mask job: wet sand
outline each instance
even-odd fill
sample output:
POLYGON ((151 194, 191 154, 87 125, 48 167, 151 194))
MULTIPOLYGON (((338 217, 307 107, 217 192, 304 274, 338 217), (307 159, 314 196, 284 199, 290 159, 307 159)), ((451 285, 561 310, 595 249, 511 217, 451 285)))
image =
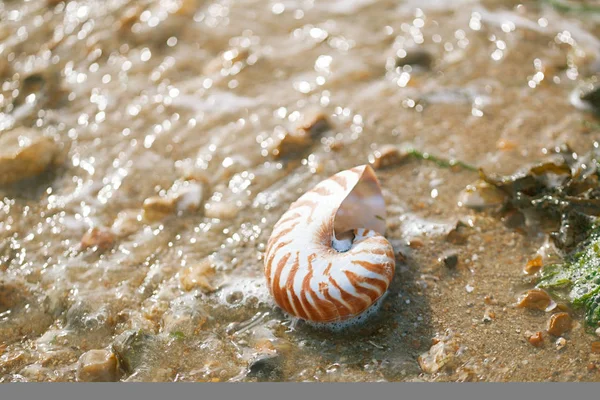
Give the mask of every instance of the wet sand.
POLYGON ((600 357, 590 350, 597 338, 574 310, 575 325, 561 350, 545 329, 551 313, 515 307, 519 295, 533 285, 522 269, 546 243, 547 235, 535 226, 515 230, 493 210, 475 211, 457 204, 460 191, 479 177, 476 172, 413 159, 377 171, 387 205, 387 236, 397 253, 396 274, 380 312, 367 326, 344 333, 317 331, 284 315, 272 302, 263 279, 263 255, 272 227, 293 201, 319 181, 339 171, 369 162, 370 154, 385 145, 410 146, 442 157, 458 159, 490 172, 509 173, 549 157, 548 150, 565 143, 584 153, 599 136, 598 119, 570 104, 570 94, 582 80, 598 72, 598 15, 561 13, 543 2, 483 1, 193 1, 40 1, 0 3, 0 125, 0 138, 19 128, 36 140, 47 137, 54 143, 37 152, 48 160, 21 170, 26 180, 0 185, 0 382, 93 380, 154 381, 250 381, 260 379, 293 381, 598 381, 600 357), (324 114, 330 126, 300 152, 280 155, 273 151, 284 132, 292 131, 316 113, 324 114), (417 359, 432 349, 444 352, 447 362, 438 370, 423 370, 417 359), (465 243, 452 243, 446 236, 460 220, 467 226, 465 243), (526 332, 542 331, 544 345, 535 348, 526 338, 526 332), (457 265, 450 269, 439 260, 452 251, 458 257, 457 265), (102 350, 103 361, 89 361, 92 350, 102 350), (253 365, 262 375, 247 374, 253 365))

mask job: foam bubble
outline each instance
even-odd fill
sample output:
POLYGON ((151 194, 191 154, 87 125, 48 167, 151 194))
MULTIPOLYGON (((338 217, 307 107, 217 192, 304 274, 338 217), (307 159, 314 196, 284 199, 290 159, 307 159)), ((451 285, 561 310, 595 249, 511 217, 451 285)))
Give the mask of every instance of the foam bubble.
POLYGON ((218 300, 220 304, 229 307, 236 307, 240 305, 247 304, 248 301, 253 298, 257 300, 259 304, 270 305, 272 304, 272 300, 263 276, 257 277, 249 277, 240 276, 231 278, 218 294, 218 300), (228 299, 231 295, 240 299, 232 305, 228 299))

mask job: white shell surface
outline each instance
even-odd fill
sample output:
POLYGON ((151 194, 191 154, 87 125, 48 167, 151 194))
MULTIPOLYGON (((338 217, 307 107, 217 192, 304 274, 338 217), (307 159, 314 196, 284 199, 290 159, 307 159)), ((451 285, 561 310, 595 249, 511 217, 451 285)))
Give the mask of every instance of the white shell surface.
POLYGON ((394 275, 395 261, 393 248, 385 237, 385 205, 378 181, 371 167, 364 165, 341 172, 321 182, 294 202, 274 227, 266 248, 265 271, 268 287, 276 302, 283 310, 299 318, 317 323, 340 322, 357 317, 376 303, 387 290, 394 275))

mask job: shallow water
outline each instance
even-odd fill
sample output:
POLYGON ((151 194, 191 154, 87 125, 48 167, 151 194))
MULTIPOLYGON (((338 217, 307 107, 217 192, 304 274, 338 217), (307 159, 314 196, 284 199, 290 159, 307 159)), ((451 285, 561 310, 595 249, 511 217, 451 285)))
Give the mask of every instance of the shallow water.
POLYGON ((259 355, 276 354, 280 368, 270 379, 292 381, 598 380, 598 356, 589 349, 596 336, 585 331, 582 319, 565 337, 567 345, 559 351, 552 336, 545 334, 545 346, 536 349, 524 337, 525 331, 543 331, 550 313, 515 308, 517 295, 531 285, 522 268, 546 243, 547 236, 536 228, 515 231, 493 212, 476 212, 456 204, 460 190, 477 178, 476 171, 441 168, 433 163, 415 160, 377 171, 388 207, 388 237, 399 254, 395 279, 377 317, 364 327, 343 333, 323 332, 292 321, 273 304, 263 281, 263 254, 270 230, 292 201, 319 181, 343 169, 369 162, 369 154, 385 144, 408 145, 440 156, 459 159, 488 171, 507 173, 548 157, 548 150, 566 142, 582 153, 599 137, 593 116, 571 105, 569 94, 584 78, 597 72, 600 47, 598 15, 561 13, 544 2, 488 1, 193 1, 38 1, 0 1, 0 135, 24 127, 54 139, 66 153, 64 161, 39 176, 0 188, 0 381, 75 381, 80 356, 90 350, 107 348, 119 355, 122 370, 113 378, 128 381, 234 381, 257 380, 247 375, 249 363, 259 355), (279 160, 271 150, 279 135, 316 111, 326 115, 331 126, 306 151, 279 160), (145 199, 187 191, 192 204, 202 196, 200 209, 154 214, 143 212, 145 199), (439 372, 423 371, 416 359, 441 339, 451 359, 439 372), (430 53, 432 66, 394 68, 394 57, 419 50, 430 53), (113 242, 104 249, 81 247, 82 238, 92 226, 104 229, 113 242), (452 244, 445 237, 460 219, 470 227, 466 244, 452 244), (437 260, 449 251, 458 252, 458 266, 450 271, 437 260))

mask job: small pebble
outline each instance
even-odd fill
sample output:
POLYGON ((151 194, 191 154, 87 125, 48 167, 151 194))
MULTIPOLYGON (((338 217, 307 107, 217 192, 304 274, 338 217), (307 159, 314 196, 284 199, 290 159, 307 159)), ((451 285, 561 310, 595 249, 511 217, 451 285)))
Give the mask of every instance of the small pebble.
POLYGON ((586 367, 588 371, 592 371, 596 369, 596 364, 591 362, 589 363, 588 363, 586 367))
POLYGON ((77 381, 82 382, 114 382, 118 380, 118 363, 115 354, 111 351, 104 349, 100 349, 98 350, 91 350, 83 354, 79 359, 77 369, 77 381))
POLYGON ((458 245, 462 245, 466 244, 468 240, 468 236, 470 227, 462 222, 460 220, 453 229, 447 234, 446 239, 449 242, 458 245))
POLYGON ((424 245, 423 241, 422 241, 418 239, 411 239, 408 244, 410 248, 417 249, 423 247, 424 245))
POLYGON ((567 331, 571 330, 572 326, 572 319, 568 313, 564 312, 553 314, 550 318, 548 322, 548 326, 547 331, 552 335, 556 336, 560 336, 567 331))
POLYGON ((143 214, 145 219, 152 222, 160 220, 176 212, 190 212, 198 210, 202 204, 204 196, 204 186, 202 181, 187 180, 185 181, 176 181, 169 190, 167 194, 163 196, 153 196, 146 199, 143 204, 143 214))
POLYGON ((529 275, 535 274, 535 273, 539 271, 543 264, 542 257, 538 256, 533 259, 529 260, 524 268, 524 272, 529 275))
POLYGON ((128 236, 132 234, 141 228, 140 223, 142 218, 140 212, 137 210, 122 210, 117 216, 113 222, 110 230, 120 237, 124 237, 128 236))
POLYGON ((482 180, 479 180, 467 186, 459 194, 458 202, 459 206, 463 206, 469 208, 477 210, 492 207, 501 206, 506 200, 506 194, 494 186, 482 180))
POLYGON ((316 113, 306 114, 301 122, 295 130, 291 132, 286 132, 276 141, 271 153, 275 159, 289 158, 297 156, 306 150, 311 146, 316 138, 322 133, 330 128, 327 118, 323 113, 318 112, 316 113))
POLYGON ((198 288, 206 292, 211 292, 216 289, 211 284, 209 280, 210 275, 211 276, 215 274, 210 261, 206 260, 188 267, 181 272, 180 277, 180 282, 182 287, 185 291, 189 291, 198 288))
POLYGON ((455 354, 453 343, 448 344, 444 341, 439 341, 432 345, 428 351, 420 355, 417 360, 423 372, 431 374, 437 372, 448 364, 452 364, 455 354))
POLYGON ((501 139, 497 141, 496 145, 497 149, 504 151, 508 151, 513 150, 517 147, 517 143, 509 139, 501 139))
POLYGON ((39 131, 27 128, 17 128, 4 132, 0 136, 0 185, 8 185, 24 179, 32 178, 41 174, 45 171, 64 162, 64 155, 67 149, 62 147, 58 143, 51 139, 42 135, 39 131))
POLYGON ((56 108, 64 104, 67 92, 61 85, 62 79, 60 72, 60 68, 54 68, 50 65, 44 68, 35 68, 27 72, 23 71, 18 72, 24 72, 21 78, 21 86, 19 89, 18 94, 13 100, 13 104, 16 109, 28 105, 26 104, 34 104, 41 109, 47 108, 56 108), (28 99, 32 94, 36 97, 29 103, 28 99))
POLYGON ((344 141, 339 139, 334 139, 328 146, 331 151, 339 151, 343 149, 345 145, 344 141))
POLYGON ((81 240, 81 248, 84 250, 90 248, 96 248, 101 251, 110 249, 114 244, 115 236, 110 229, 103 227, 93 227, 88 231, 84 234, 81 240))
POLYGON ((559 337, 556 341, 555 345, 557 350, 560 350, 566 346, 567 342, 563 337, 559 337))
POLYGON ((167 197, 153 196, 145 199, 143 204, 144 218, 150 221, 157 221, 174 212, 176 208, 176 199, 167 197))
POLYGON ((400 151, 396 146, 390 145, 384 145, 379 149, 370 154, 368 158, 373 168, 377 170, 402 163, 407 157, 407 154, 400 151))
POLYGON ((438 262, 442 263, 445 267, 449 269, 453 269, 457 266, 458 262, 458 254, 457 254, 453 252, 442 256, 442 257, 438 258, 438 262))
POLYGON ((296 132, 300 134, 304 133, 308 135, 313 138, 328 130, 330 127, 330 125, 326 115, 324 113, 316 111, 311 112, 307 112, 303 117, 296 129, 296 132))
POLYGON ((541 347, 543 344, 543 337, 542 332, 539 331, 535 333, 526 332, 528 342, 535 347, 541 347))
POLYGON ((192 212, 198 210, 202 204, 204 193, 204 187, 200 182, 187 181, 182 184, 173 186, 171 196, 176 199, 176 208, 178 212, 192 212))
POLYGON ((232 203, 220 202, 213 202, 205 205, 205 209, 204 213, 206 217, 211 218, 216 218, 222 220, 227 220, 235 218, 240 210, 236 205, 232 203))
POLYGON ((488 323, 495 319, 496 317, 495 312, 489 309, 486 309, 482 320, 484 323, 488 323))
POLYGON ((521 298, 516 306, 530 309, 545 310, 551 305, 552 301, 549 295, 544 291, 540 289, 531 289, 524 294, 521 298))
POLYGON ((433 62, 433 57, 428 51, 417 48, 406 50, 404 57, 397 56, 395 62, 395 67, 402 67, 406 65, 409 65, 413 67, 419 67, 423 69, 430 69, 433 62))
POLYGON ((148 365, 150 361, 150 353, 158 351, 158 342, 155 335, 150 334, 143 330, 139 329, 133 329, 123 332, 115 337, 111 346, 112 350, 118 357, 119 363, 123 370, 131 373, 138 369, 141 369, 144 365, 148 365))
POLYGON ((596 336, 599 336, 600 338, 600 327, 596 329, 595 332, 596 336))

